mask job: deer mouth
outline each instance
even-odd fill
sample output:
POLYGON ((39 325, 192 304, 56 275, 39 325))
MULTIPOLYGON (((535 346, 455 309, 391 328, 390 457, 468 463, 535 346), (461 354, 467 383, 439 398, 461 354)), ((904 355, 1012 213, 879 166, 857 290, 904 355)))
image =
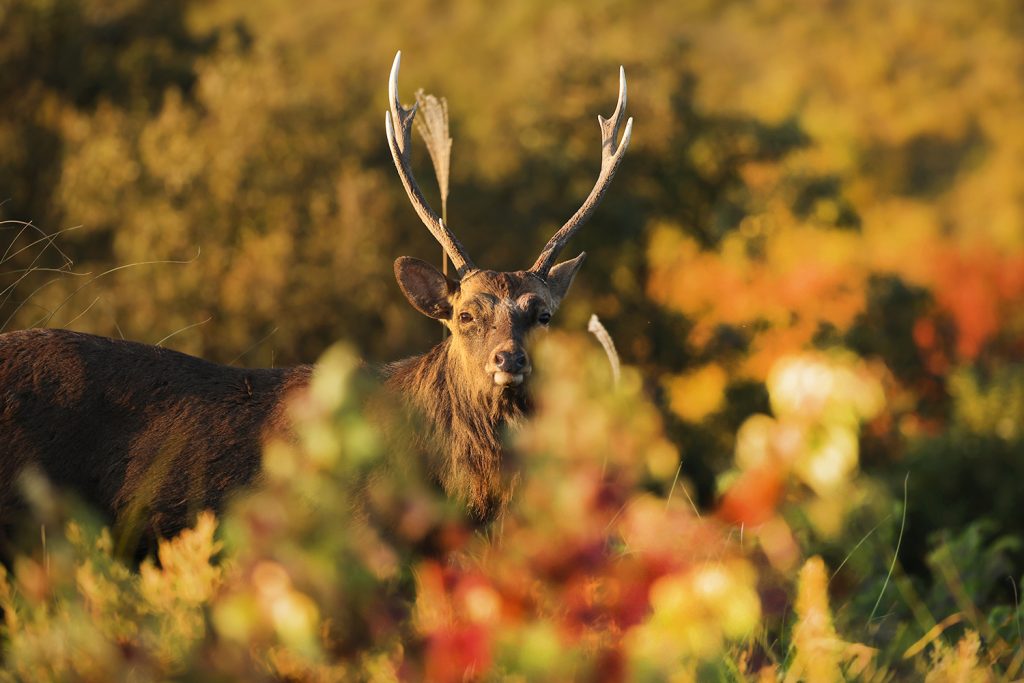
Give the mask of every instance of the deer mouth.
POLYGON ((493 373, 493 380, 495 385, 505 387, 516 387, 522 384, 526 375, 525 373, 519 373, 515 374, 503 371, 498 371, 493 373))

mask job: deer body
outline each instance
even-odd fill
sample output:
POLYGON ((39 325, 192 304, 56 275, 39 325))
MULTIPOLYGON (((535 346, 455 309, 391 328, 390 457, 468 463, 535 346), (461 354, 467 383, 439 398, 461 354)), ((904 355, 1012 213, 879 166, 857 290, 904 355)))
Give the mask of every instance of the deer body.
MULTIPOLYGON (((196 510, 220 508, 229 491, 252 482, 259 475, 262 449, 268 439, 289 432, 286 398, 309 385, 311 365, 282 369, 243 369, 215 364, 167 349, 62 330, 27 330, 0 335, 0 532, 18 517, 17 475, 28 466, 35 466, 59 486, 71 488, 122 524, 139 525, 147 537, 173 534, 188 524, 196 510)), ((632 118, 626 123, 620 144, 616 142, 625 113, 625 79, 620 69, 619 101, 610 121, 599 117, 602 133, 602 164, 597 183, 579 211, 551 238, 530 270, 502 272, 477 269, 455 237, 427 204, 410 170, 410 133, 416 109, 403 109, 396 94, 400 52, 392 67, 385 129, 396 168, 415 210, 456 267, 456 278, 450 278, 422 260, 404 256, 395 261, 395 278, 412 307, 447 326, 452 335, 425 354, 386 366, 386 383, 426 420, 422 442, 437 455, 430 469, 449 494, 464 500, 473 516, 486 521, 507 501, 511 488, 501 446, 501 430, 529 413, 526 382, 532 370, 525 344, 532 330, 547 328, 586 255, 555 264, 559 251, 592 213, 620 163, 630 137, 632 118)))
POLYGON ((261 446, 270 434, 288 429, 283 397, 307 384, 312 366, 283 369, 244 369, 216 364, 168 349, 63 330, 35 329, 0 334, 0 523, 15 521, 5 517, 17 510, 18 476, 27 465, 36 468, 59 487, 71 489, 116 521, 132 515, 144 515, 152 534, 170 535, 187 525, 192 514, 205 508, 219 509, 226 493, 251 481, 259 473, 261 446))

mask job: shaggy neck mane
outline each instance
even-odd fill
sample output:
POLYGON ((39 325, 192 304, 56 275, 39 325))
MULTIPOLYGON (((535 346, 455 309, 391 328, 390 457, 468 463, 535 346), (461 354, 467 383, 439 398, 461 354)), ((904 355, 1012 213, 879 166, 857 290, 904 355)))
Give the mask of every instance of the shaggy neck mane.
POLYGON ((384 370, 387 385, 398 393, 410 407, 425 420, 426 432, 423 445, 437 457, 431 464, 431 470, 448 494, 464 499, 474 516, 484 520, 492 518, 508 500, 514 481, 503 474, 509 469, 503 461, 501 439, 503 428, 518 421, 529 411, 529 403, 524 393, 507 391, 478 393, 470 388, 473 383, 463 380, 464 372, 451 348, 450 336, 425 354, 389 364, 384 370))

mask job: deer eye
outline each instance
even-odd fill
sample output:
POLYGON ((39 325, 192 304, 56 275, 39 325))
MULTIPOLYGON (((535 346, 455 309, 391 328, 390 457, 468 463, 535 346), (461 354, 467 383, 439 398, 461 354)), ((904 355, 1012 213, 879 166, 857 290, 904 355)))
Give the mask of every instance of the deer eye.
POLYGON ((538 322, 543 325, 547 325, 551 319, 551 314, 548 312, 541 312, 538 317, 538 322))
POLYGON ((472 322, 474 318, 470 313, 466 312, 462 312, 459 316, 459 321, 462 323, 467 324, 472 322))

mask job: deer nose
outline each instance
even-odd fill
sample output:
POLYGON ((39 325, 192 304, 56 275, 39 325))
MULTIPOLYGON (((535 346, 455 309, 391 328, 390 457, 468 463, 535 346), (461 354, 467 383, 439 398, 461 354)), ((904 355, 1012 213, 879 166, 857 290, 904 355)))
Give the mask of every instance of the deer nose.
POLYGON ((495 366, 499 371, 511 373, 517 373, 525 367, 527 360, 526 354, 522 351, 503 351, 495 354, 493 359, 495 366))

